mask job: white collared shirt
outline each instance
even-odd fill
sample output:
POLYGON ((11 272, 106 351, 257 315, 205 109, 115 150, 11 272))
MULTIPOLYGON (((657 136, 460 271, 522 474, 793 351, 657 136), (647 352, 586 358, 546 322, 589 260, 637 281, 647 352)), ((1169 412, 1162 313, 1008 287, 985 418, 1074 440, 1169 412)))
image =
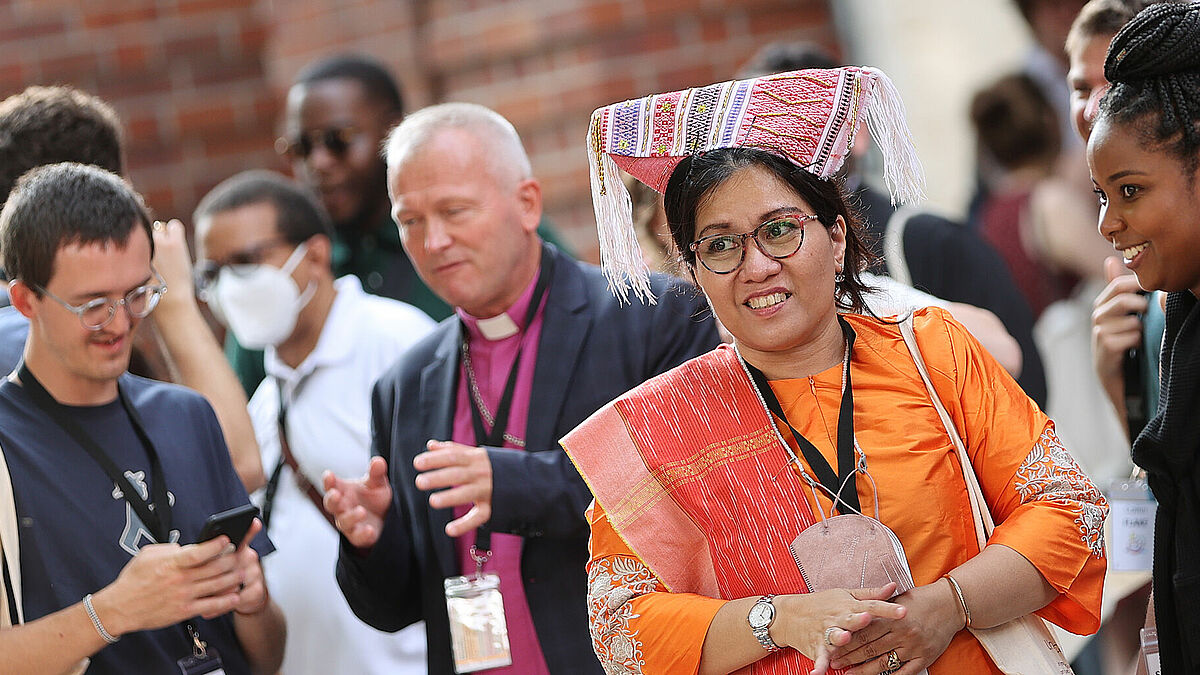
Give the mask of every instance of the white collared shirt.
MULTIPOLYGON (((429 332, 435 323, 419 309, 398 301, 366 294, 356 276, 346 276, 335 281, 336 296, 314 350, 294 370, 279 360, 273 347, 265 350, 266 377, 250 400, 249 408, 266 474, 268 478, 280 459, 277 422, 280 382, 286 402, 289 447, 308 479, 320 490, 323 471, 330 470, 342 477, 364 476, 370 455, 371 431, 370 397, 374 382, 410 347, 429 332)), ((394 635, 377 631, 354 616, 337 586, 334 576, 339 537, 298 487, 285 466, 273 504, 269 533, 278 551, 262 561, 272 596, 283 610, 290 628, 282 671, 294 675, 340 672, 394 674, 426 672, 424 625, 415 624, 394 635)), ((254 496, 261 506, 262 490, 254 496)))

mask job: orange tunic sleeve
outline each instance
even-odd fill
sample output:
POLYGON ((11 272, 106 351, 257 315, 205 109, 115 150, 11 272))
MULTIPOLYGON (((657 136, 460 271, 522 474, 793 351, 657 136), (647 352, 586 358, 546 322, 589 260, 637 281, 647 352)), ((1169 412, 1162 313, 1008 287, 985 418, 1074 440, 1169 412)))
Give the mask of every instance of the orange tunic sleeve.
POLYGON ((587 516, 591 524, 590 558, 588 564, 588 597, 590 630, 595 651, 607 674, 688 674, 697 672, 705 636, 715 614, 726 601, 687 593, 672 593, 632 551, 612 527, 602 508, 594 502, 587 516))
POLYGON ((1037 614, 1076 634, 1093 634, 1099 627, 1100 604, 1105 568, 1102 528, 1109 507, 1102 494, 1059 441, 1052 422, 960 324, 941 312, 930 310, 917 315, 914 327, 937 389, 967 447, 968 454, 997 527, 987 544, 1007 545, 1028 559, 1060 595, 1037 614))

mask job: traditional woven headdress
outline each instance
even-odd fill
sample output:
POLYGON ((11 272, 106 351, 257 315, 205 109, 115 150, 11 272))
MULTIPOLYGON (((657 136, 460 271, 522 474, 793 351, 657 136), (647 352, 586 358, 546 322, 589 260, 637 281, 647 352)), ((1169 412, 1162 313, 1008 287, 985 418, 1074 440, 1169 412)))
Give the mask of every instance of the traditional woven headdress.
POLYGON ((630 197, 616 169, 623 169, 658 192, 663 192, 674 169, 685 156, 720 148, 751 147, 773 152, 825 179, 836 174, 853 145, 858 127, 865 120, 884 157, 884 176, 894 201, 911 203, 922 198, 923 176, 904 117, 903 103, 890 79, 873 68, 846 67, 826 70, 802 70, 648 96, 598 108, 592 115, 588 140, 592 193, 604 270, 612 292, 627 301, 630 286, 642 300, 654 301, 633 225, 630 197))

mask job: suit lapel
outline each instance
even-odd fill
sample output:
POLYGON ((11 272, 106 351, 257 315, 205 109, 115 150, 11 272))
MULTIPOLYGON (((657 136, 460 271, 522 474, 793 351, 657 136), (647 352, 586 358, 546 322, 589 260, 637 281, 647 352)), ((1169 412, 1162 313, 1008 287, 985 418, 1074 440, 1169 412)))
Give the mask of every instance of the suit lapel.
POLYGON ((591 327, 587 289, 577 263, 546 244, 555 260, 553 281, 549 288, 540 336, 537 362, 535 366, 526 432, 527 448, 534 451, 554 448, 556 441, 556 427, 564 405, 569 384, 581 352, 581 347, 591 327))
MULTIPOLYGON (((424 451, 424 444, 428 439, 447 440, 452 437, 459 362, 458 355, 462 326, 461 321, 454 317, 436 353, 433 361, 423 369, 421 379, 421 417, 425 424, 420 425, 425 435, 413 440, 420 445, 414 448, 416 453, 424 451)), ((444 577, 460 574, 453 541, 444 535, 445 527, 452 517, 452 510, 427 508, 431 537, 444 577)), ((421 491, 416 498, 428 500, 428 494, 421 491)))

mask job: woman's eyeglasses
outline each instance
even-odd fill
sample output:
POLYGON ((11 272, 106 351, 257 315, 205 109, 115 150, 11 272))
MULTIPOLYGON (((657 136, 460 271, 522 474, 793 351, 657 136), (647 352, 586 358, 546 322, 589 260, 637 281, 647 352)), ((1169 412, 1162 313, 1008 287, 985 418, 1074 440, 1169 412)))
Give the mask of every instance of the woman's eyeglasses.
POLYGON ((275 143, 275 149, 281 155, 293 157, 303 160, 308 158, 318 145, 322 146, 338 159, 343 158, 358 135, 360 131, 353 125, 333 127, 304 131, 293 137, 279 137, 275 143))
POLYGON ((716 274, 728 274, 737 270, 745 260, 746 239, 753 239, 763 254, 774 259, 785 259, 797 253, 803 243, 804 225, 806 221, 819 219, 815 214, 789 214, 766 221, 751 231, 743 234, 716 234, 703 237, 693 242, 689 247, 696 255, 705 268, 716 274))

